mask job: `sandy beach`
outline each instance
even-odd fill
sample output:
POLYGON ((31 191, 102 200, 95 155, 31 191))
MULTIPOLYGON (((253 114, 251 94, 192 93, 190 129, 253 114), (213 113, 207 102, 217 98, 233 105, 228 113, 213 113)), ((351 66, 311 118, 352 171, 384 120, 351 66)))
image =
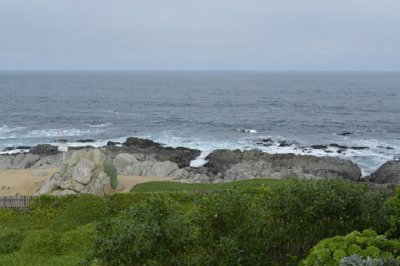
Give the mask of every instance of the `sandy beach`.
MULTIPOLYGON (((0 196, 13 195, 30 195, 35 194, 36 190, 41 183, 45 180, 52 174, 58 170, 56 167, 52 169, 32 169, 4 170, 0 170, 0 196)), ((124 185, 124 190, 121 192, 128 192, 136 184, 154 181, 170 181, 170 178, 162 177, 140 176, 118 176, 118 180, 120 180, 124 185)))

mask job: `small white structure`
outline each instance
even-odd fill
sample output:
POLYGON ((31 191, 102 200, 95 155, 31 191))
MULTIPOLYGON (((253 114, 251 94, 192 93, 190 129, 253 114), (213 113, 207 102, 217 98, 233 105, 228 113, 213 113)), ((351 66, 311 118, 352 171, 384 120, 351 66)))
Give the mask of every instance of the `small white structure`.
POLYGON ((68 152, 68 144, 66 143, 59 143, 58 147, 58 151, 61 152, 63 152, 63 162, 65 165, 65 153, 68 152))

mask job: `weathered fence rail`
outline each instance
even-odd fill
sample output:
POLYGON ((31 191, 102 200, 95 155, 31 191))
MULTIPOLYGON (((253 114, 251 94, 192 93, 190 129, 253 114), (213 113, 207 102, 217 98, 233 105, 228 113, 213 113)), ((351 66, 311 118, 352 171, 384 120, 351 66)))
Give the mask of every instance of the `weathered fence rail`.
POLYGON ((56 205, 60 198, 64 197, 66 196, 58 196, 46 197, 44 198, 37 195, 16 195, 14 196, 1 196, 0 199, 0 209, 11 209, 24 210, 28 209, 30 205, 34 202, 38 204, 39 205, 43 204, 47 204, 56 205))
POLYGON ((19 209, 19 210, 28 208, 31 203, 32 203, 34 199, 38 197, 39 196, 23 196, 18 195, 14 196, 4 196, 0 197, 0 208, 4 208, 19 209))

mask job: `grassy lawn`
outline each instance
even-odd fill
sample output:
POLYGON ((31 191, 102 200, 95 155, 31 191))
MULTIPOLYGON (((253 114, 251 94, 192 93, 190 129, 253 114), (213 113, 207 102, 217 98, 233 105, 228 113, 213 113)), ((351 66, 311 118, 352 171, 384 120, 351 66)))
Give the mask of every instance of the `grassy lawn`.
POLYGON ((157 192, 180 191, 203 191, 216 190, 233 189, 250 188, 269 187, 274 186, 288 182, 288 180, 270 179, 246 179, 248 180, 231 181, 233 182, 212 184, 204 183, 192 183, 170 182, 150 182, 138 184, 134 186, 131 190, 131 192, 157 192))

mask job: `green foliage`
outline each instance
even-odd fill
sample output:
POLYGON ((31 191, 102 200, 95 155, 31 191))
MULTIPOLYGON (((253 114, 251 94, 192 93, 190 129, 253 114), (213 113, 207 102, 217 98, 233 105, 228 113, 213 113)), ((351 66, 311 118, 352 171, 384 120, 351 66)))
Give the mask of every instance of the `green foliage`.
POLYGON ((140 184, 135 185, 131 190, 131 192, 155 192, 178 191, 204 191, 221 190, 232 189, 255 188, 266 188, 275 186, 281 184, 287 183, 289 180, 267 179, 246 179, 248 180, 232 181, 234 182, 212 184, 202 183, 197 184, 192 183, 170 182, 167 181, 163 182, 162 181, 148 182, 140 184))
POLYGON ((303 265, 307 266, 328 265, 338 265, 342 258, 355 254, 363 257, 378 258, 390 258, 394 257, 400 260, 400 240, 388 240, 382 235, 378 235, 375 231, 369 230, 364 230, 362 233, 355 231, 345 236, 337 236, 320 241, 311 251, 307 258, 303 261, 303 265))
POLYGON ((63 254, 72 254, 70 253, 87 254, 91 247, 92 239, 96 226, 95 224, 86 224, 75 229, 67 232, 63 233, 60 240, 60 249, 63 254))
POLYGON ((105 265, 153 265, 157 262, 167 265, 183 263, 181 255, 185 253, 191 246, 191 234, 193 231, 188 220, 184 215, 177 203, 167 198, 160 196, 154 196, 147 201, 134 206, 134 207, 122 217, 115 218, 98 225, 95 237, 93 253, 92 256, 105 265))
POLYGON ((0 228, 0 254, 5 254, 14 252, 19 250, 25 237, 25 234, 19 231, 15 230, 2 228, 1 230, 0 228))
POLYGON ((139 193, 113 193, 106 198, 106 205, 107 203, 108 210, 112 215, 118 214, 127 209, 132 207, 141 202, 149 198, 151 194, 139 193))
POLYGON ((63 209, 78 197, 78 195, 68 195, 61 197, 44 194, 34 199, 33 203, 31 203, 30 208, 31 211, 44 208, 50 208, 63 209))
POLYGON ((103 169, 106 174, 106 175, 110 177, 111 186, 113 189, 117 189, 118 185, 117 174, 117 170, 114 164, 110 161, 104 161, 103 168, 103 169))
POLYGON ((107 264, 130 263, 146 264, 168 262, 172 257, 181 263, 195 265, 297 265, 298 261, 306 255, 311 247, 324 238, 370 228, 381 231, 388 229, 382 209, 386 196, 379 190, 371 190, 367 186, 338 180, 314 181, 299 181, 293 180, 276 184, 266 189, 254 189, 244 188, 229 190, 216 190, 211 193, 163 193, 158 196, 143 193, 126 201, 133 202, 129 204, 123 201, 124 196, 117 196, 112 202, 115 209, 122 210, 125 206, 132 205, 133 209, 128 214, 101 224, 97 230, 96 245, 100 247, 93 253, 94 257, 107 264), (181 248, 176 248, 171 244, 167 245, 171 239, 181 248), (190 227, 191 237, 186 235, 190 227), (148 195, 148 200, 143 200, 144 195, 148 195), (176 229, 178 223, 182 231, 176 229), (115 252, 122 255, 115 257, 115 252), (165 234, 174 231, 173 235, 165 234))
POLYGON ((43 230, 30 231, 27 235, 22 244, 21 249, 21 253, 25 254, 46 255, 55 255, 59 253, 59 247, 58 236, 55 232, 50 230, 45 229, 43 230))
POLYGON ((340 266, 400 266, 400 262, 397 260, 393 258, 381 258, 373 259, 369 257, 365 258, 362 257, 357 255, 350 255, 352 256, 342 258, 340 261, 340 266))
POLYGON ((72 230, 79 226, 89 223, 97 222, 106 218, 107 213, 107 209, 105 201, 101 198, 93 195, 87 194, 82 194, 71 202, 54 220, 52 227, 54 230, 62 232, 72 230))
POLYGON ((395 196, 389 199, 386 204, 386 209, 390 217, 389 220, 390 224, 390 228, 388 231, 388 236, 396 238, 400 238, 400 187, 398 187, 396 191, 395 196))

